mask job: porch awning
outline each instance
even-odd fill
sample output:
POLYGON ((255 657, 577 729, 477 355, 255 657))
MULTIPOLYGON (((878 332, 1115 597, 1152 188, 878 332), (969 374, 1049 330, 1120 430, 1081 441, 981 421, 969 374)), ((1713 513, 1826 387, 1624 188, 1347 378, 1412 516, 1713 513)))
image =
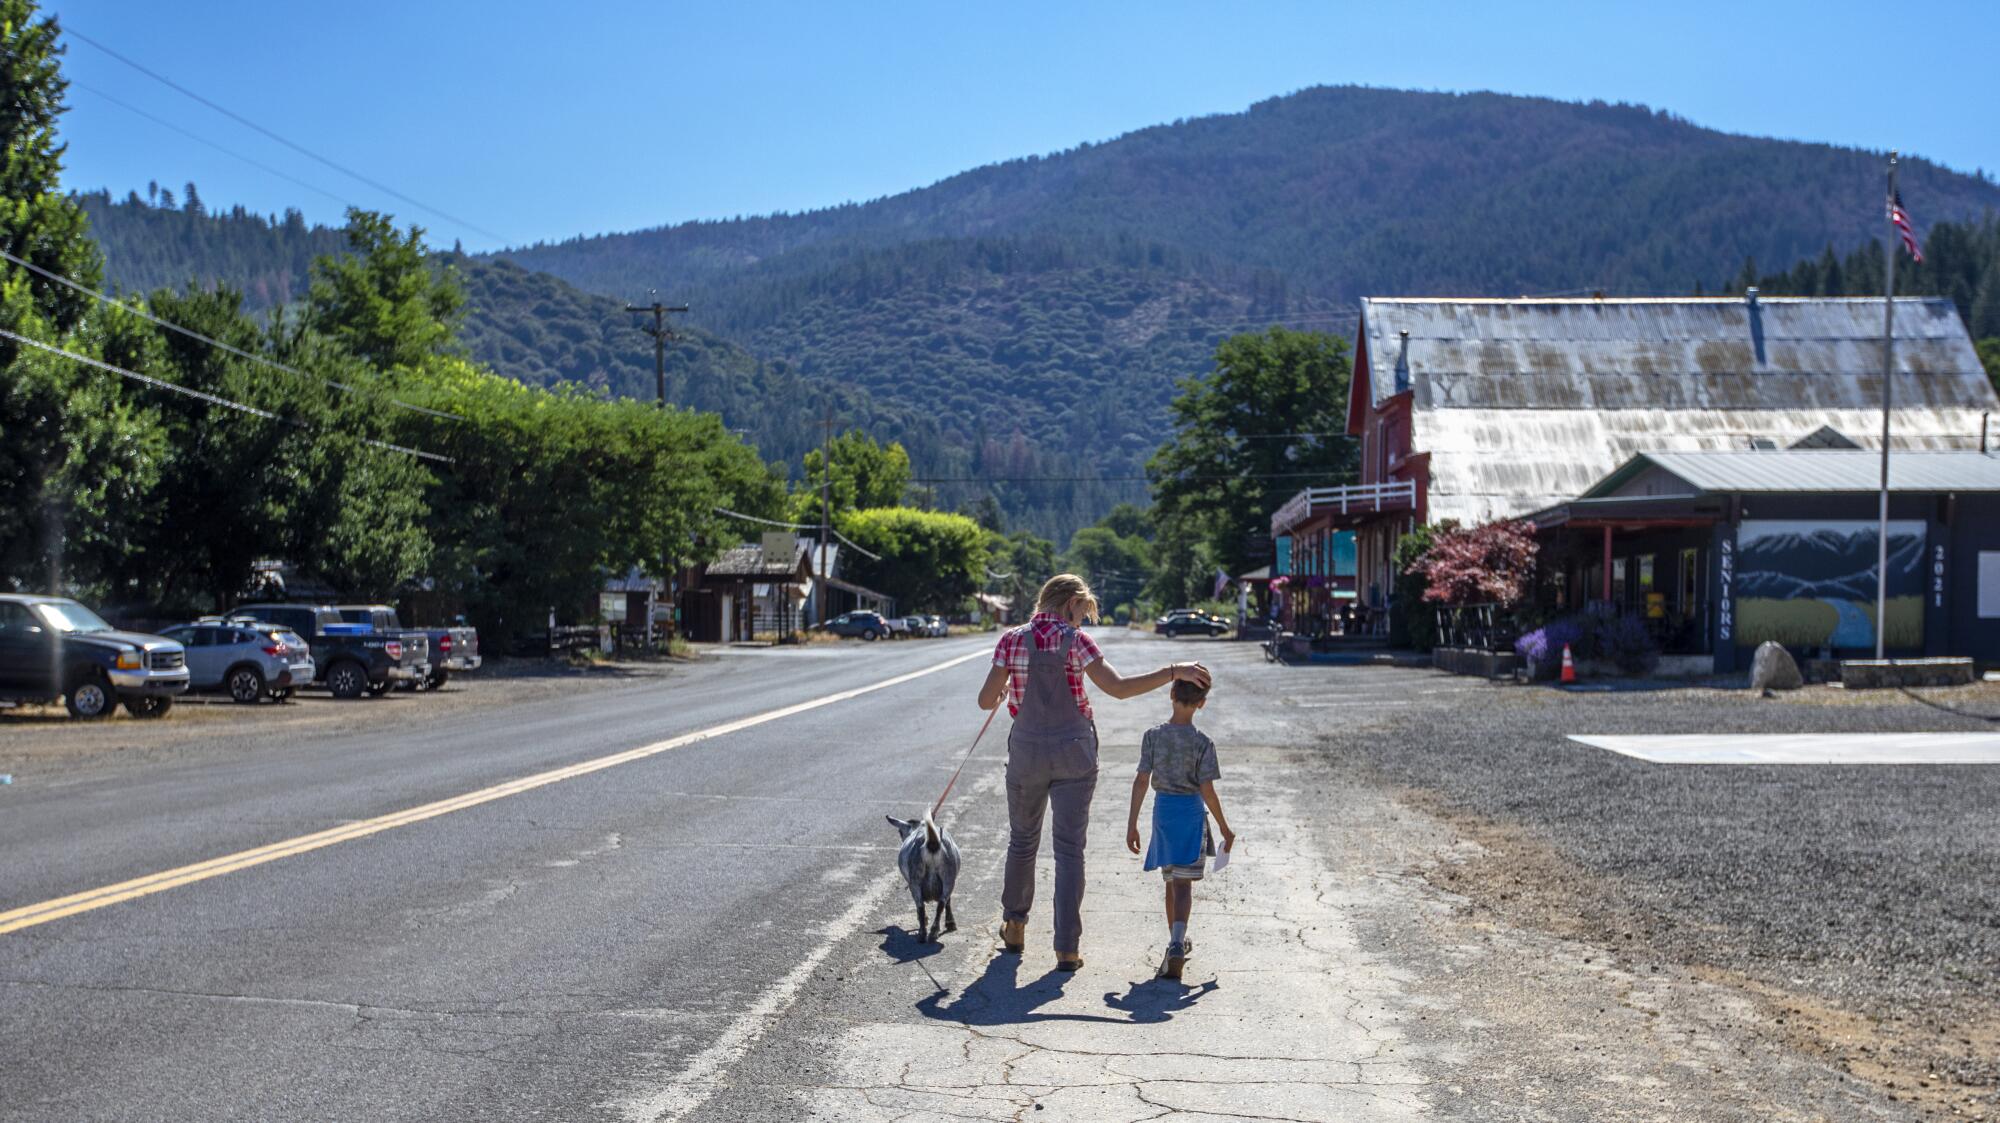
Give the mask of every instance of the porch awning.
POLYGON ((1536 511, 1526 517, 1538 531, 1567 527, 1579 529, 1609 527, 1636 530, 1652 527, 1680 527, 1712 524, 1725 517, 1721 501, 1710 497, 1691 497, 1635 496, 1571 500, 1536 511))

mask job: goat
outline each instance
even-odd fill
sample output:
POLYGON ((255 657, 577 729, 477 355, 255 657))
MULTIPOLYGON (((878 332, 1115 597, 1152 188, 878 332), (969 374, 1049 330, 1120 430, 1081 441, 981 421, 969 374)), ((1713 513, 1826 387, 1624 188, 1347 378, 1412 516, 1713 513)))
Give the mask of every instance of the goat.
POLYGON ((943 931, 956 931, 956 925, 952 910, 951 898, 961 866, 960 850, 950 836, 927 814, 920 820, 903 820, 885 816, 903 838, 896 863, 909 888, 918 912, 917 936, 920 943, 936 942, 943 931), (926 902, 935 902, 938 907, 934 925, 926 913, 926 902))

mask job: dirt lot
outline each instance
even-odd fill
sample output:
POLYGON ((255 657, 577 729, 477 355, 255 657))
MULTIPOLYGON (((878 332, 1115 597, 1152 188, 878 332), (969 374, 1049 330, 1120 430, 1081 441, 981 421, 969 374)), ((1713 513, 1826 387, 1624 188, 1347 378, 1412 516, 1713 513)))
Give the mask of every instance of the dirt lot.
POLYGON ((396 692, 340 702, 321 689, 301 691, 285 704, 238 705, 221 694, 185 695, 164 719, 137 720, 121 709, 111 718, 95 721, 72 720, 61 704, 0 709, 0 774, 14 774, 17 781, 58 766, 66 770, 108 760, 167 759, 198 749, 247 744, 313 734, 385 728, 414 721, 450 720, 456 714, 504 703, 516 703, 671 675, 688 660, 573 664, 554 660, 509 659, 455 677, 439 692, 396 692))

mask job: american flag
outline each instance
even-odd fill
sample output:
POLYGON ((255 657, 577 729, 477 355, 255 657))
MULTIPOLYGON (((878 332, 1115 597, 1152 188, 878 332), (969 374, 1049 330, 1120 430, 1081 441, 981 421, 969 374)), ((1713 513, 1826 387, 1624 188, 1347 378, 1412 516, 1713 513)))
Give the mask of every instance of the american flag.
POLYGON ((1889 217, 1892 223, 1896 227, 1903 246, 1909 253, 1915 262, 1921 263, 1924 259, 1911 223, 1901 199, 1899 190, 1894 190, 1889 201, 1889 217))

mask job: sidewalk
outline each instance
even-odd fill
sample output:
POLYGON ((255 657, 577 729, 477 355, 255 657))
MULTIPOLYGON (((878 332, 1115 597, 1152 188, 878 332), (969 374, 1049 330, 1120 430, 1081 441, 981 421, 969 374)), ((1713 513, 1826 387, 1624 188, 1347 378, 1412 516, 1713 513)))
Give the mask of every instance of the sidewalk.
MULTIPOLYGON (((960 888, 961 931, 945 936, 945 952, 926 959, 906 935, 884 943, 901 964, 882 964, 884 972, 927 971, 938 989, 917 1008, 930 1021, 913 1024, 906 1005, 899 1020, 857 1020, 832 1043, 829 1071, 839 1075, 812 1097, 815 1120, 934 1118, 1124 1121, 1248 1116, 1313 1121, 1392 1121, 1419 1116, 1425 1075, 1412 1064, 1392 1011, 1401 1006, 1399 979, 1360 947, 1323 859, 1313 853, 1306 794, 1288 786, 1296 774, 1271 750, 1224 750, 1221 789, 1242 849, 1229 868, 1197 885, 1190 934, 1198 946, 1180 982, 1152 977, 1166 946, 1160 880, 1122 847, 1136 730, 1122 729, 1136 714, 1104 734, 1103 768, 1091 828, 1082 972, 1055 973, 1047 906, 1051 865, 1046 854, 1025 956, 995 953, 998 916, 991 877, 971 877, 960 888)), ((998 837, 960 840, 981 853, 968 867, 990 868, 998 837)), ((908 980, 883 978, 882 988, 907 992, 908 980)))

